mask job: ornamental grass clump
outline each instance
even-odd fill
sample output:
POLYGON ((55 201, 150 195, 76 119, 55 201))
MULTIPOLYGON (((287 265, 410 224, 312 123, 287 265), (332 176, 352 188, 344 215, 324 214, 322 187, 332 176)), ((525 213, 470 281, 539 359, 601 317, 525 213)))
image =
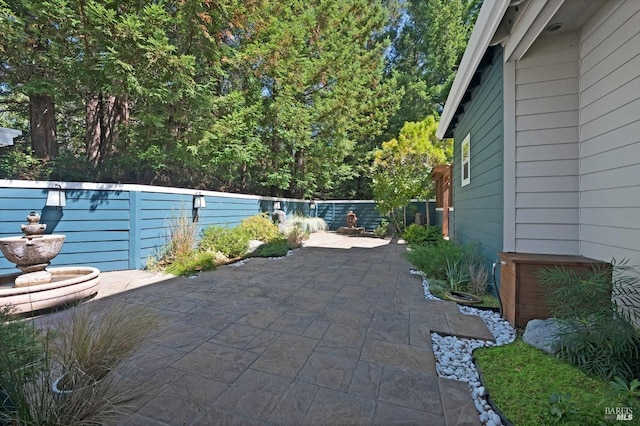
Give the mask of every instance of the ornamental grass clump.
POLYGON ((328 226, 324 219, 315 217, 310 217, 295 215, 292 217, 287 219, 286 224, 288 230, 292 228, 297 226, 304 232, 309 234, 315 232, 327 230, 328 226))
POLYGON ((4 396, 0 409, 0 424, 51 425, 100 424, 110 423, 120 411, 119 407, 138 396, 136 388, 116 371, 153 335, 157 325, 156 316, 138 306, 122 305, 96 315, 86 306, 74 310, 70 319, 58 327, 43 331, 26 322, 9 322, 0 315, 0 372, 0 395, 4 396))
POLYGON ((58 386, 61 390, 77 389, 99 382, 117 368, 138 349, 145 345, 156 329, 158 320, 156 315, 142 306, 125 304, 112 307, 96 315, 87 307, 81 307, 74 310, 69 321, 62 324, 56 331, 57 338, 52 341, 51 348, 55 358, 62 366, 61 379, 58 386))
POLYGON ((548 288, 545 298, 552 314, 559 319, 558 346, 558 356, 589 373, 601 376, 609 380, 617 376, 627 381, 640 377, 640 331, 637 324, 640 301, 640 283, 636 271, 624 262, 617 264, 613 261, 613 270, 595 268, 586 272, 579 272, 559 267, 542 269, 539 274, 539 281, 548 288))

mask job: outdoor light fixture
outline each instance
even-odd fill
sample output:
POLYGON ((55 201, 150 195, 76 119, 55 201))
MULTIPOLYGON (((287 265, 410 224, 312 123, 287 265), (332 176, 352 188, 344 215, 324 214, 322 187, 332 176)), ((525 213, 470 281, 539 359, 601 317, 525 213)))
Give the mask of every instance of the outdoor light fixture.
POLYGON ((206 203, 205 196, 201 194, 203 193, 198 192, 194 194, 193 204, 193 208, 196 209, 206 208, 206 203))
POLYGON ((273 208, 276 210, 280 210, 281 208, 281 203, 278 201, 276 201, 275 203, 274 201, 273 208))
POLYGON ((316 205, 315 201, 311 200, 309 206, 310 209, 314 210, 316 209, 316 205))
POLYGON ((65 192, 59 184, 56 184, 54 188, 49 188, 46 201, 45 206, 50 207, 56 207, 60 208, 66 206, 66 199, 65 192))

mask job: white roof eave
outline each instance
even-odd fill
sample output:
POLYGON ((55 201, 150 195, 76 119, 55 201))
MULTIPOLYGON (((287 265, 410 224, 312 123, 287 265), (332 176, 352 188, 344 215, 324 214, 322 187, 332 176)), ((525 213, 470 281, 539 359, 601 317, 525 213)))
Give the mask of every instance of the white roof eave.
POLYGON ((436 135, 439 139, 443 139, 446 132, 465 93, 474 74, 502 20, 505 13, 511 2, 510 0, 484 0, 473 30, 461 61, 442 113, 436 135))

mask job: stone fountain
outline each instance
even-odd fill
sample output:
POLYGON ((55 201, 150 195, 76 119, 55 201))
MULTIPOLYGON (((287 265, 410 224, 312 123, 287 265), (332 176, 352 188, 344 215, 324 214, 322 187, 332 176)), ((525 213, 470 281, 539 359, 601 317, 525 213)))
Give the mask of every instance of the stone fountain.
POLYGON ((53 307, 89 297, 97 293, 99 281, 99 270, 91 267, 70 267, 48 268, 50 261, 60 252, 66 235, 44 234, 46 224, 39 224, 40 216, 35 212, 31 212, 27 217, 28 224, 20 225, 24 236, 0 238, 0 250, 8 260, 16 264, 17 268, 21 270, 23 274, 13 274, 0 277, 0 307, 10 305, 15 313, 25 313, 53 307))

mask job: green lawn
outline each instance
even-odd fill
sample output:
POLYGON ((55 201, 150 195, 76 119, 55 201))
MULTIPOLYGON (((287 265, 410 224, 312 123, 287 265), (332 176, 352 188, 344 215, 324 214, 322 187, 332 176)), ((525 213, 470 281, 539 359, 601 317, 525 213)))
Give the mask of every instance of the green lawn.
POLYGON ((473 352, 482 373, 485 388, 496 406, 513 424, 526 426, 551 424, 574 425, 579 426, 592 424, 597 425, 604 421, 604 407, 598 404, 607 394, 610 385, 604 380, 588 376, 579 369, 524 343, 521 339, 517 339, 513 344, 495 347, 479 348, 473 352), (550 404, 552 394, 561 395, 559 402, 554 405, 550 404), (558 414, 562 414, 559 418, 550 414, 553 406, 558 414))

